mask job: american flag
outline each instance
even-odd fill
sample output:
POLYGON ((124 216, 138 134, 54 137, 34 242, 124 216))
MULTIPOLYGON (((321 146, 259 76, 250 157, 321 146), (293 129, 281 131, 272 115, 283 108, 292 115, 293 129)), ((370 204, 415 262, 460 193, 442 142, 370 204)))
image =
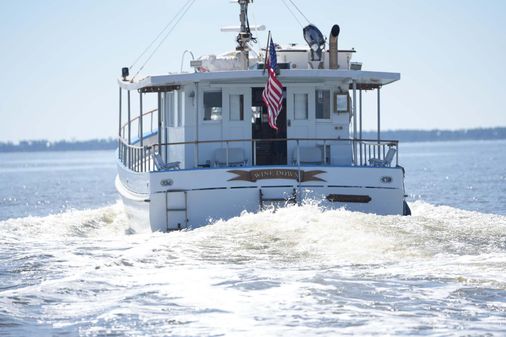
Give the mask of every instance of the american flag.
POLYGON ((275 46, 271 38, 269 48, 269 56, 265 65, 265 67, 268 71, 268 79, 264 90, 262 94, 262 98, 264 102, 267 107, 268 113, 268 122, 270 127, 276 130, 278 130, 276 123, 277 118, 282 108, 283 93, 282 91, 283 85, 277 78, 275 70, 277 66, 277 60, 275 46))

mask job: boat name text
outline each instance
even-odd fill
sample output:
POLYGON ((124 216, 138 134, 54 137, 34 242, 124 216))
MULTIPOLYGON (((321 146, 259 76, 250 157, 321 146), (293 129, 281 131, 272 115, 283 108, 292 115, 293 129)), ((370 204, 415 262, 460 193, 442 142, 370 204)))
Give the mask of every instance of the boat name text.
POLYGON ((326 181, 323 179, 316 176, 322 173, 326 173, 326 171, 316 170, 311 171, 307 171, 292 169, 262 169, 258 170, 252 170, 248 171, 244 170, 231 170, 227 172, 237 175, 227 181, 241 181, 256 182, 257 180, 272 179, 291 179, 296 180, 300 182, 315 181, 326 181))

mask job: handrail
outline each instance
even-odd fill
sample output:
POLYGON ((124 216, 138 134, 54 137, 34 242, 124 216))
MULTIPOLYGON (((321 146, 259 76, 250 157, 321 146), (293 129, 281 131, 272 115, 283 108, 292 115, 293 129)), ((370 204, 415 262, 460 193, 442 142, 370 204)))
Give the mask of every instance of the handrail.
POLYGON ((132 144, 128 144, 128 141, 122 137, 118 137, 119 142, 128 147, 136 149, 147 148, 152 146, 144 145, 144 146, 132 144))
MULTIPOLYGON (((314 142, 318 142, 317 146, 321 147, 323 144, 322 165, 331 165, 330 157, 328 157, 327 146, 337 143, 348 143, 353 146, 358 145, 361 149, 359 157, 353 157, 353 161, 348 164, 351 166, 377 166, 382 164, 390 166, 391 163, 386 163, 387 148, 393 147, 396 151, 394 154, 395 158, 395 166, 398 166, 398 145, 399 141, 395 140, 349 139, 325 138, 298 138, 240 139, 206 140, 168 143, 158 143, 150 145, 142 145, 128 144, 127 140, 119 136, 119 158, 126 167, 137 172, 147 172, 155 170, 154 157, 159 156, 165 161, 167 161, 167 150, 170 146, 193 145, 197 148, 202 144, 225 143, 226 155, 226 166, 229 166, 229 154, 230 148, 229 143, 249 143, 253 146, 252 159, 252 165, 256 166, 257 151, 256 144, 263 142, 295 142, 297 154, 297 166, 300 166, 300 150, 301 142, 307 141, 314 142)), ((199 164, 198 154, 194 159, 193 168, 209 166, 209 160, 207 160, 208 165, 199 164)), ((290 160, 287 156, 287 164, 290 160)), ((194 155, 198 152, 194 150, 194 155)), ((190 162, 189 167, 193 167, 190 162)))
MULTIPOLYGON (((142 114, 142 117, 147 116, 145 115, 152 114, 154 112, 158 111, 158 109, 154 109, 147 111, 142 114)), ((139 119, 140 117, 141 116, 136 116, 130 120, 130 124, 131 123, 139 119)), ((127 122, 122 125, 122 128, 124 128, 128 126, 129 122, 127 122)))
POLYGON ((150 115, 150 128, 152 132, 153 130, 153 113, 159 110, 157 109, 152 109, 141 114, 143 115, 139 116, 136 116, 125 123, 121 126, 120 133, 121 135, 125 135, 125 130, 130 126, 131 128, 132 123, 136 122, 136 121, 141 125, 140 121, 140 117, 142 117, 142 121, 146 116, 150 115))
MULTIPOLYGON (((208 140, 204 140, 183 142, 159 143, 147 146, 148 147, 164 146, 181 145, 200 144, 219 143, 223 143, 230 142, 228 143, 251 142, 265 142, 288 141, 325 141, 348 142, 362 142, 365 144, 378 145, 378 140, 366 139, 347 139, 339 138, 341 139, 333 138, 271 138, 263 139, 249 138, 247 139, 236 139, 208 140)), ((385 145, 396 145, 400 142, 397 140, 380 140, 380 144, 385 145)))

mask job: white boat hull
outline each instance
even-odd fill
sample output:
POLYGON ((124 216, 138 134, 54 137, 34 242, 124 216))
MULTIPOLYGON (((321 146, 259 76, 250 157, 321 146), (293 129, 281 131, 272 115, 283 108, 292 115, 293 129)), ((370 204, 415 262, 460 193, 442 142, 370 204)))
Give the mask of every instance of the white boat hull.
POLYGON ((331 209, 344 207, 349 210, 384 215, 402 215, 404 207, 404 174, 402 168, 308 166, 299 168, 286 166, 270 167, 257 167, 219 168, 188 170, 178 170, 144 173, 132 173, 119 163, 119 173, 116 184, 121 195, 129 218, 135 231, 166 231, 199 227, 217 219, 226 219, 240 215, 243 211, 254 212, 266 207, 285 205, 291 201, 298 203, 316 201, 323 207, 331 209))

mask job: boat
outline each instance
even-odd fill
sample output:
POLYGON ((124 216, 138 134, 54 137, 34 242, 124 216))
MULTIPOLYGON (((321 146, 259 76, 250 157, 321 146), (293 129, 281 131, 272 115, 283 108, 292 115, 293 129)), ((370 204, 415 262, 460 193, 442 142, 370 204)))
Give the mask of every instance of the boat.
POLYGON ((381 215, 410 215, 409 207, 405 201, 404 170, 399 164, 399 141, 381 138, 381 93, 383 88, 401 79, 399 73, 363 70, 361 63, 352 62, 355 49, 339 50, 338 45, 340 27, 334 24, 327 40, 316 26, 309 24, 301 32, 308 45, 276 45, 269 32, 268 44, 256 54, 251 46, 254 31, 261 31, 259 27, 250 27, 247 19, 248 7, 253 0, 238 0, 241 24, 237 29, 237 46, 233 51, 219 55, 206 55, 190 61, 192 71, 146 76, 138 80, 131 76, 129 68, 123 68, 119 80, 119 115, 116 188, 121 196, 132 228, 135 232, 183 230, 208 224, 214 219, 228 219, 249 212, 314 202, 327 209, 344 209, 381 215), (362 94, 367 91, 377 92, 377 137, 365 140, 362 136, 362 94), (264 91, 271 80, 282 84, 278 107, 264 98, 264 91))

